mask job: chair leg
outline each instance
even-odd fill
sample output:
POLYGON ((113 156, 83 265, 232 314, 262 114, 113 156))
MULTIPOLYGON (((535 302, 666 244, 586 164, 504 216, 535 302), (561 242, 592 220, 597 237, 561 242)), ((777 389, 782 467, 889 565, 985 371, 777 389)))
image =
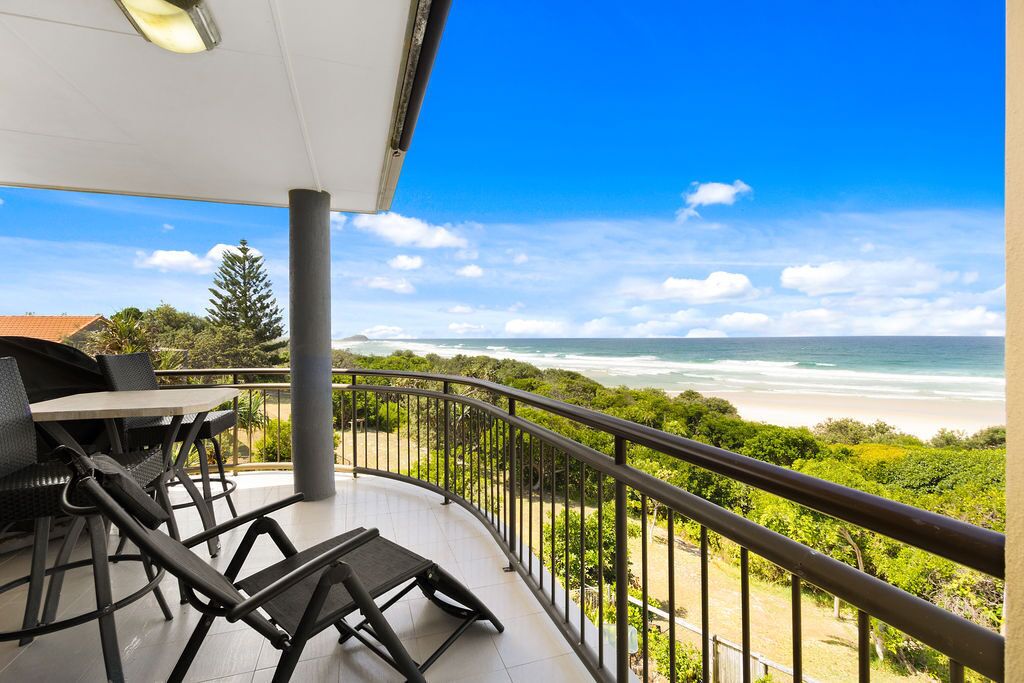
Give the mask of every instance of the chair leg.
MULTIPOLYGON (((162 613, 166 621, 172 620, 173 616, 158 584, 154 589, 154 594, 162 613)), ((146 556, 142 554, 142 562, 148 581, 152 581, 155 577, 156 573, 150 559, 146 556)))
POLYGON ((183 681, 193 661, 210 629, 215 618, 213 615, 204 614, 192 634, 168 679, 168 683, 179 683, 183 681))
POLYGON ((209 507, 210 520, 215 526, 216 522, 213 500, 211 502, 212 494, 209 465, 209 461, 206 447, 201 439, 196 439, 195 446, 198 452, 202 490, 202 494, 209 507))
MULTIPOLYGON (((101 517, 92 514, 87 520, 92 552, 94 581, 97 609, 106 611, 113 603, 107 552, 107 543, 108 537, 101 517)), ((113 611, 109 611, 98 618, 103 656, 108 681, 122 682, 124 678, 117 637, 115 618, 113 611)))
POLYGON ((372 627, 374 636, 384 647, 393 659, 400 674, 404 675, 410 683, 424 683, 425 679, 417 664, 412 658, 372 598, 355 575, 351 574, 342 580, 342 582, 362 614, 372 627))
MULTIPOLYGON (((29 587, 23 620, 22 628, 26 629, 36 627, 39 623, 39 612, 45 578, 46 559, 51 518, 47 517, 35 518, 34 529, 33 547, 31 563, 29 587)), ((32 642, 32 638, 25 637, 19 640, 19 645, 25 645, 32 642)))
MULTIPOLYGON (((188 493, 194 504, 200 516, 204 530, 208 530, 214 526, 211 516, 211 511, 209 506, 203 495, 195 485, 188 474, 183 467, 175 465, 176 476, 178 480, 188 493)), ((215 537, 206 542, 211 558, 216 557, 219 552, 220 546, 219 538, 215 537)))
POLYGON ((291 680, 292 675, 306 644, 306 639, 300 639, 298 640, 293 640, 289 649, 283 652, 273 676, 272 683, 287 683, 291 680))
POLYGON ((85 525, 85 518, 78 516, 74 516, 69 526, 55 562, 55 569, 51 575, 43 612, 42 623, 46 624, 50 623, 55 619, 65 575, 65 571, 56 568, 68 562, 71 554, 76 546, 85 525))
MULTIPOLYGON (((178 529, 173 507, 168 494, 166 482, 162 475, 154 485, 156 497, 158 502, 168 514, 167 525, 168 533, 174 540, 180 540, 180 534, 178 529)), ((180 604, 187 604, 188 601, 185 594, 184 587, 179 580, 179 598, 180 604)))
MULTIPOLYGON (((226 490, 228 486, 228 482, 226 477, 220 442, 217 438, 212 438, 214 458, 217 466, 222 489, 226 490)), ((228 493, 225 497, 232 517, 238 517, 237 512, 232 499, 232 494, 228 493)))

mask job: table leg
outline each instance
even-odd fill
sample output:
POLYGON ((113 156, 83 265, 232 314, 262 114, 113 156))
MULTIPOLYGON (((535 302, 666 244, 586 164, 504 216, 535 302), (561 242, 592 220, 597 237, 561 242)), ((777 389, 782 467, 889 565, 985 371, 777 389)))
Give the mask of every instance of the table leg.
POLYGON ((110 444, 111 455, 124 453, 124 446, 121 438, 121 434, 115 419, 105 419, 104 423, 110 444))
MULTIPOLYGON (((180 445, 177 457, 174 462, 174 467, 177 478, 186 490, 193 501, 202 521, 204 529, 211 529, 214 525, 212 512, 207 501, 192 481, 186 470, 188 454, 209 411, 197 413, 184 439, 180 445)), ((208 541, 208 547, 211 557, 215 557, 218 553, 220 548, 219 538, 213 538, 208 541)))

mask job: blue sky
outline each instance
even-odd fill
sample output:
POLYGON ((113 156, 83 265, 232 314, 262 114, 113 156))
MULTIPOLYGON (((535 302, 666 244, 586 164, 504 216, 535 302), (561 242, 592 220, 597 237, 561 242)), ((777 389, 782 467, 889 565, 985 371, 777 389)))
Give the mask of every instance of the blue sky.
MULTIPOLYGON (((577 3, 529 2, 511 11, 500 3, 455 3, 391 215, 335 218, 333 328, 337 336, 367 331, 375 336, 733 336, 815 334, 1000 334, 1003 329, 1003 6, 999 3, 577 3)), ((0 313, 108 313, 122 306, 167 303, 201 313, 218 247, 245 238, 265 254, 283 305, 287 302, 287 214, 279 209, 0 188, 0 313)))

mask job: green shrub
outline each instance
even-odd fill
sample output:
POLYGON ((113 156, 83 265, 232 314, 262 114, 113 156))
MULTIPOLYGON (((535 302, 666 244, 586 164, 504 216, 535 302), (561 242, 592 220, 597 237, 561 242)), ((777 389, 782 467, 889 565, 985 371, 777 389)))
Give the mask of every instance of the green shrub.
MULTIPOLYGON (((267 424, 263 435, 254 445, 252 460, 256 462, 292 462, 291 420, 280 420, 273 419, 267 424)), ((334 449, 340 444, 340 434, 334 431, 333 436, 334 449)))

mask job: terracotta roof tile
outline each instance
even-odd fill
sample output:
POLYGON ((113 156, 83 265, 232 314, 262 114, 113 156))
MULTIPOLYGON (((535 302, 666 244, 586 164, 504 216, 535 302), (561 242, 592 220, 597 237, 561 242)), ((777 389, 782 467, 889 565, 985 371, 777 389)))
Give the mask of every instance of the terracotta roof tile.
POLYGON ((103 318, 99 315, 83 316, 64 315, 56 316, 32 315, 15 315, 13 316, 0 316, 0 336, 19 336, 58 341, 73 335, 103 318))

